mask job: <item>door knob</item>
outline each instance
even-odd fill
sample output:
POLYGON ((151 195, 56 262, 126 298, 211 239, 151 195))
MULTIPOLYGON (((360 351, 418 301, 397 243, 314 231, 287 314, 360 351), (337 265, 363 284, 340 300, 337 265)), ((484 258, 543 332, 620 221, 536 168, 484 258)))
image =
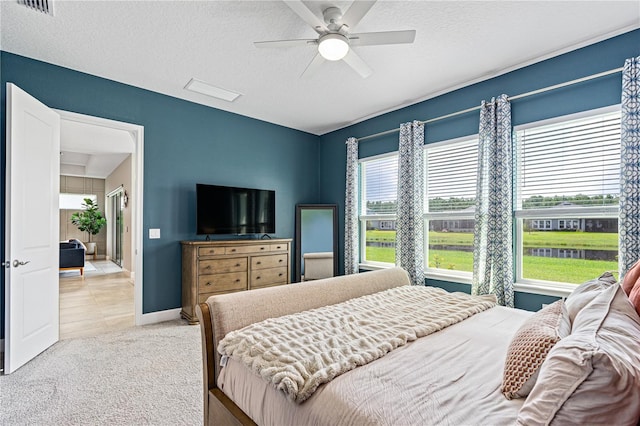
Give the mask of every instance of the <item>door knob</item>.
POLYGON ((13 261, 13 266, 16 267, 25 265, 31 262, 29 261, 27 261, 23 262, 16 259, 16 260, 13 261))

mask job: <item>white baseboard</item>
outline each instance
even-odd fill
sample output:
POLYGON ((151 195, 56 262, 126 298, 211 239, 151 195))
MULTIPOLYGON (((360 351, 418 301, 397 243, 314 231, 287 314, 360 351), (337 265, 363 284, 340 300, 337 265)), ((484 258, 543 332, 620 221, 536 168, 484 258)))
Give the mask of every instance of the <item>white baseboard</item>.
POLYGON ((144 314, 141 316, 141 320, 139 325, 145 325, 157 323, 167 321, 178 319, 180 318, 180 314, 181 308, 172 309, 144 314))

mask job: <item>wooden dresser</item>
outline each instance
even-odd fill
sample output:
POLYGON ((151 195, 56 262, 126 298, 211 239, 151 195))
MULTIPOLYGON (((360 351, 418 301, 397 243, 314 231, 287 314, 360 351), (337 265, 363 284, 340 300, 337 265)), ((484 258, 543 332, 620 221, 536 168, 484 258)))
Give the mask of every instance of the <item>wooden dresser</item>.
POLYGON ((195 306, 213 295, 286 284, 290 283, 290 251, 291 239, 254 240, 182 241, 182 305, 181 316, 193 324, 198 324, 195 306))

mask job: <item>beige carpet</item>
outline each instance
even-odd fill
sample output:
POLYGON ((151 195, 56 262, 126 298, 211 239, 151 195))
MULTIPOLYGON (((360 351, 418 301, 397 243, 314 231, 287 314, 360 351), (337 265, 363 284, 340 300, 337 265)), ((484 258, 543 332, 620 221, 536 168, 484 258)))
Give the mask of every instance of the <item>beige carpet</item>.
POLYGON ((172 321, 163 323, 117 331, 94 337, 72 339, 59 342, 11 375, 0 376, 0 425, 200 425, 202 421, 202 366, 199 326, 188 326, 185 321, 172 321))

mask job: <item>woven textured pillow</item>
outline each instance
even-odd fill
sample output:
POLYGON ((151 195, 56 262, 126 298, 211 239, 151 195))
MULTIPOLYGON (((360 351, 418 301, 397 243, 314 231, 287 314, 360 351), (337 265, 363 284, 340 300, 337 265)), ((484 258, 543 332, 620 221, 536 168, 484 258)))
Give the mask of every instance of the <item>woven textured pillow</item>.
POLYGON ((520 398, 526 397, 534 386, 541 366, 550 350, 561 338, 570 334, 570 323, 562 300, 558 300, 532 315, 519 329, 515 334, 509 346, 506 358, 501 391, 507 399, 520 398))

